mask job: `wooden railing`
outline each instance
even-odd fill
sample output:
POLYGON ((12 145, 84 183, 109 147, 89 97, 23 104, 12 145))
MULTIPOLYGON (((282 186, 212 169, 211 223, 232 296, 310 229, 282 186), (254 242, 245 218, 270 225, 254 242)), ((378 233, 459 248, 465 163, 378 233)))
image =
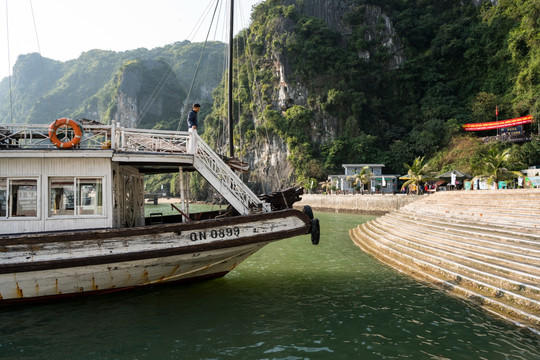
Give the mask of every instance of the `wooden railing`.
MULTIPOLYGON (((56 148, 54 144, 50 141, 49 134, 49 125, 31 124, 18 124, 6 125, 0 125, 0 149, 12 149, 16 148, 27 149, 37 149, 56 148)), ((76 147, 83 149, 100 149, 111 146, 111 137, 114 126, 106 125, 83 125, 83 135, 80 142, 76 147)))
MULTIPOLYGON (((196 141, 197 145, 193 163, 197 170, 220 192, 239 213, 244 215, 255 212, 266 212, 271 211, 269 204, 260 200, 235 173, 198 135, 185 132, 139 129, 119 127, 114 125, 82 125, 83 133, 80 142, 76 145, 75 150, 100 149, 108 149, 118 152, 171 153, 178 154, 189 154, 190 150, 188 146, 192 135, 196 141)), ((49 125, 28 125, 18 124, 16 125, 0 125, 0 150, 9 149, 51 149, 56 148, 49 138, 49 125)), ((63 149, 61 151, 73 151, 63 149)))
MULTIPOLYGON (((178 132, 158 130, 134 129, 119 127, 112 125, 82 125, 83 134, 79 143, 75 149, 111 149, 119 151, 134 152, 162 152, 187 153, 187 142, 190 135, 186 132, 178 132)), ((55 148, 49 137, 49 125, 35 125, 15 124, 13 125, 0 125, 0 149, 12 149, 16 148, 29 149, 55 148)))
POLYGON ((198 135, 194 135, 197 139, 197 153, 194 160, 194 167, 211 183, 213 187, 217 189, 238 212, 244 215, 255 212, 267 212, 271 211, 269 204, 260 200, 234 172, 198 135))

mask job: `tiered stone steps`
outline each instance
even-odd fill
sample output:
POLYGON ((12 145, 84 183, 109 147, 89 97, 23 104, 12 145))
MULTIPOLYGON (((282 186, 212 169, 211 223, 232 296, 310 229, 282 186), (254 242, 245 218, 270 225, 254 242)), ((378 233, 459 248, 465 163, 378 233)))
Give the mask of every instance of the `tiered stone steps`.
POLYGON ((352 229, 350 235, 355 244, 381 261, 403 272, 435 284, 448 291, 471 300, 484 308, 518 324, 540 331, 540 189, 524 190, 464 191, 442 192, 427 196, 398 210, 352 229))

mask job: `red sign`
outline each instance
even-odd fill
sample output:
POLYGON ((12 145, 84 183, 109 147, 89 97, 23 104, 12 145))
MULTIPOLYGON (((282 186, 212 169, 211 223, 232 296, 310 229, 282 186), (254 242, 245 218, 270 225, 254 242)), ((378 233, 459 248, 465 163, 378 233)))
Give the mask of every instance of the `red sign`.
POLYGON ((463 129, 466 131, 480 131, 511 127, 525 124, 532 123, 533 118, 531 114, 527 116, 499 121, 482 123, 471 123, 463 125, 463 129))

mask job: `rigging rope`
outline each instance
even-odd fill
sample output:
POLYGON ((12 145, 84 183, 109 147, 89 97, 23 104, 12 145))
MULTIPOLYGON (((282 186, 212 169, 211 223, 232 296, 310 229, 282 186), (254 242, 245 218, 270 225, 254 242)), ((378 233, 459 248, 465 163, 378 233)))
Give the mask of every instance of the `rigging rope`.
POLYGON ((29 0, 32 16, 34 28, 36 39, 38 50, 38 51, 41 56, 41 51, 38 34, 35 18, 33 9, 32 0, 29 0))
MULTIPOLYGON (((207 35, 202 49, 199 58, 193 78, 186 98, 186 102, 184 108, 185 109, 187 109, 187 107, 191 93, 200 65, 202 57, 203 54, 206 48, 206 47, 210 33, 211 27, 214 22, 215 16, 218 8, 219 2, 217 0, 216 4, 212 18, 210 27, 207 33, 207 35)), ((181 126, 182 118, 179 121, 177 128, 177 131, 179 131, 181 126)))
POLYGON ((154 89, 152 93, 142 109, 142 114, 139 118, 135 124, 135 127, 139 127, 138 126, 142 121, 146 115, 153 103, 154 103, 165 84, 168 80, 172 73, 172 69, 169 65, 169 67, 167 70, 163 75, 154 89))
MULTIPOLYGON (((9 21, 9 17, 8 0, 5 1, 6 15, 6 23, 7 45, 7 52, 8 74, 9 91, 10 113, 10 119, 11 123, 14 123, 13 112, 13 90, 11 77, 12 77, 11 69, 10 52, 10 44, 9 21)), ((39 61, 41 68, 41 72, 45 77, 46 72, 44 66, 39 39, 35 16, 33 8, 32 0, 29 0, 30 10, 31 12, 34 29, 38 51, 39 56, 39 61)), ((51 114, 51 107, 50 100, 47 96, 47 101, 46 103, 47 109, 51 114)))
POLYGON ((10 108, 10 120, 13 125, 13 108, 12 89, 11 74, 10 53, 9 29, 9 17, 8 4, 8 0, 5 0, 6 17, 7 39, 7 49, 8 73, 9 92, 10 108))
MULTIPOLYGON (((40 55, 39 61, 42 72, 42 74, 48 74, 45 70, 44 61, 42 55, 39 39, 37 27, 33 8, 32 0, 29 0, 33 23, 37 46, 39 55, 40 55)), ((56 118, 53 113, 52 108, 51 101, 51 97, 49 96, 47 97, 46 98, 46 105, 47 113, 49 114, 50 118, 56 118)), ((45 78, 44 82, 46 83, 47 78, 45 78)), ((44 84, 45 86, 48 84, 44 84)))
MULTIPOLYGON (((139 125, 144 119, 147 113, 159 95, 161 91, 173 73, 174 72, 171 66, 170 66, 161 78, 147 101, 143 107, 141 112, 142 114, 139 118, 135 124, 135 127, 138 127, 139 125)), ((192 30, 186 39, 190 42, 192 35, 196 34, 202 23, 208 11, 211 7, 212 3, 210 3, 205 10, 201 15, 197 23, 199 24, 198 27, 192 29, 192 30)), ((172 62, 174 64, 179 55, 179 52, 176 52, 172 62)), ((189 98, 189 94, 186 100, 186 107, 189 98)), ((179 123, 177 130, 179 130, 180 122, 179 123)))

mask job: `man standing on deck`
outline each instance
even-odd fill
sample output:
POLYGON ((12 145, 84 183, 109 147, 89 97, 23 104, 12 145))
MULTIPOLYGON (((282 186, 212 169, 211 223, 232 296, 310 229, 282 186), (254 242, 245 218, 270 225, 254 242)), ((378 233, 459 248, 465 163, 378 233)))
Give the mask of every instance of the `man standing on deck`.
POLYGON ((200 104, 194 103, 192 109, 188 115, 187 119, 188 125, 188 131, 190 134, 189 149, 189 153, 194 154, 196 153, 196 149, 197 145, 196 142, 197 128, 198 122, 197 124, 198 113, 200 110, 200 104))

